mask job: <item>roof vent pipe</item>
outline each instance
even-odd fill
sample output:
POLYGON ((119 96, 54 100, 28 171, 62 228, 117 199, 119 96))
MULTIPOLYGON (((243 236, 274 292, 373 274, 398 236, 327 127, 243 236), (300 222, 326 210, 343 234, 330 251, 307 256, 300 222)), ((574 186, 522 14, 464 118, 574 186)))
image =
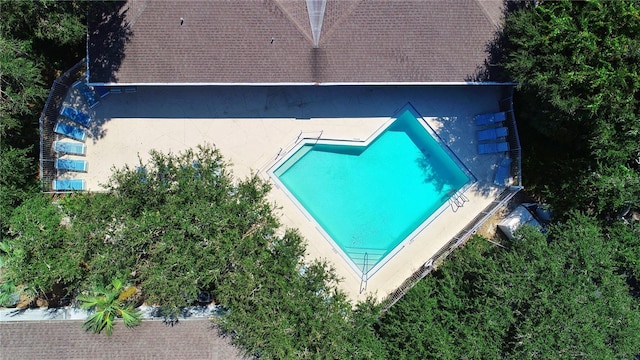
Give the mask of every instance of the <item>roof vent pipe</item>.
POLYGON ((310 23, 313 39, 315 49, 319 46, 319 42, 323 20, 324 15, 326 6, 326 0, 306 0, 310 23))

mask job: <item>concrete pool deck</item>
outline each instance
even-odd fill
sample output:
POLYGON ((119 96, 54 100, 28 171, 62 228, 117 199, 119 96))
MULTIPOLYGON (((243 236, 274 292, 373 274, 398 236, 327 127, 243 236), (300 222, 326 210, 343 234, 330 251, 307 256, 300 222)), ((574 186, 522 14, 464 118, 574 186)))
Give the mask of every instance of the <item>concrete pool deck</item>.
MULTIPOLYGON (((353 300, 364 299, 369 293, 381 300, 394 290, 438 251, 500 194, 501 188, 492 185, 495 170, 505 154, 479 155, 477 151, 476 130, 472 118, 474 114, 497 111, 502 89, 498 86, 412 86, 394 87, 372 86, 310 87, 138 87, 136 92, 111 94, 102 100, 98 107, 84 110, 93 117, 86 143, 86 156, 68 158, 85 158, 88 163, 88 173, 60 173, 58 178, 78 178, 86 180, 87 190, 100 191, 110 175, 112 167, 137 166, 139 157, 146 162, 150 150, 176 153, 203 143, 214 144, 231 163, 235 176, 244 177, 259 171, 264 178, 270 180, 265 170, 275 161, 278 153, 289 148, 300 134, 336 139, 366 139, 408 102, 420 113, 479 181, 463 192, 469 201, 459 208, 448 207, 429 225, 368 280, 366 291, 361 293, 361 279, 283 191, 274 186, 268 198, 278 206, 277 212, 284 226, 298 228, 307 241, 307 258, 325 258, 343 279, 341 286, 353 300)), ((79 106, 77 94, 71 92, 64 103, 79 106)))

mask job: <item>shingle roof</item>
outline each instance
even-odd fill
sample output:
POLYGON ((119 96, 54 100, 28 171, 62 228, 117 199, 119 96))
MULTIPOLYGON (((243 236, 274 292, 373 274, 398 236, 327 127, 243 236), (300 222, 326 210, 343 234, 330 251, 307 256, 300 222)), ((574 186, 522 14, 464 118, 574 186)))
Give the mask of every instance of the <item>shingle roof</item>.
POLYGON ((487 59, 487 46, 494 38, 500 22, 501 0, 407 0, 379 1, 328 0, 318 48, 314 48, 305 0, 258 0, 215 1, 128 0, 121 9, 110 9, 112 16, 100 16, 97 11, 90 17, 88 53, 91 83, 352 83, 461 82, 474 80, 487 59))
POLYGON ((166 325, 161 321, 143 321, 141 325, 133 329, 128 329, 121 323, 116 325, 112 335, 87 333, 81 328, 82 321, 26 321, 0 324, 0 358, 5 359, 149 359, 170 359, 174 360, 187 359, 241 359, 239 351, 231 345, 228 340, 218 336, 216 330, 211 328, 212 322, 205 320, 195 320, 181 321, 172 327, 166 325))

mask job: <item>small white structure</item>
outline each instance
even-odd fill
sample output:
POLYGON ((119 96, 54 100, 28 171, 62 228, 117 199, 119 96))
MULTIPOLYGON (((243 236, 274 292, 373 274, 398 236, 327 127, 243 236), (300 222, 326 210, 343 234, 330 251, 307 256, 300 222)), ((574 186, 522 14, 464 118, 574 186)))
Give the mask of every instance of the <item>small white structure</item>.
POLYGON ((497 225, 500 230, 510 239, 514 239, 514 233, 518 228, 524 224, 529 224, 537 227, 542 228, 542 226, 538 220, 534 216, 525 206, 521 205, 510 212, 508 216, 497 225))

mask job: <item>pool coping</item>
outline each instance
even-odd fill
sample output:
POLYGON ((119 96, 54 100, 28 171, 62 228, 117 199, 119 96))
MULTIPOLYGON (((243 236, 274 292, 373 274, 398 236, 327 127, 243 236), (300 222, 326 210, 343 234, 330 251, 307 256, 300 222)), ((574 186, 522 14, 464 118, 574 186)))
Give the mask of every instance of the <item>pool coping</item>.
POLYGON ((369 280, 401 251, 412 242, 450 206, 451 199, 455 196, 463 196, 466 191, 479 181, 473 173, 429 124, 410 102, 406 104, 393 112, 387 120, 365 139, 352 138, 348 139, 322 138, 322 132, 316 137, 301 137, 302 132, 290 147, 282 148, 270 165, 266 165, 266 172, 276 188, 284 192, 296 207, 323 237, 331 247, 357 276, 364 282, 369 280), (371 268, 365 272, 359 268, 346 252, 332 238, 319 223, 279 179, 275 172, 304 146, 317 144, 367 147, 394 123, 404 111, 410 111, 417 121, 448 155, 466 176, 469 179, 432 213, 371 268))

